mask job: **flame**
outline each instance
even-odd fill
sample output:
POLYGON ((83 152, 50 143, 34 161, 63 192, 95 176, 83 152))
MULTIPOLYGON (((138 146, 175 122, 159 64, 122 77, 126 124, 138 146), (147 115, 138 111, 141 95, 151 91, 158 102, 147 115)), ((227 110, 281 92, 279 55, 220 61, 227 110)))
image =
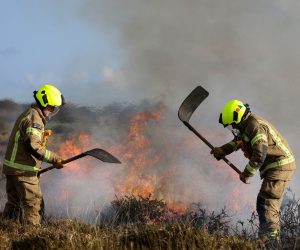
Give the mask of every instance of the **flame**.
POLYGON ((150 196, 155 199, 154 195, 158 187, 158 177, 151 173, 151 168, 159 163, 161 155, 152 147, 149 137, 144 133, 150 122, 159 122, 161 118, 161 110, 153 112, 142 112, 135 115, 131 118, 128 134, 123 144, 127 146, 119 151, 122 151, 125 158, 126 171, 119 178, 122 180, 115 187, 116 194, 121 195, 131 194, 145 198, 150 196))
MULTIPOLYGON (((87 133, 82 133, 78 136, 74 136, 66 140, 59 148, 59 154, 65 159, 78 154, 95 147, 99 147, 104 149, 121 159, 122 165, 115 176, 111 176, 107 173, 100 173, 110 178, 114 188, 113 193, 119 197, 127 195, 131 195, 154 199, 164 200, 171 211, 175 214, 180 214, 184 213, 192 202, 199 202, 200 196, 195 195, 194 191, 184 187, 181 191, 177 183, 171 179, 176 175, 176 165, 169 162, 167 166, 161 167, 164 163, 166 154, 174 158, 174 152, 175 146, 169 147, 170 143, 165 143, 160 147, 157 146, 157 142, 152 136, 152 128, 159 128, 163 118, 164 107, 158 107, 157 110, 137 113, 131 117, 126 135, 118 140, 114 145, 107 145, 103 146, 97 142, 87 133)), ((92 167, 88 156, 82 160, 69 163, 67 168, 62 173, 68 177, 70 174, 78 176, 82 178, 88 178, 92 167)), ((224 166, 224 162, 217 162, 212 159, 207 161, 214 169, 214 174, 219 174, 223 178, 229 182, 238 181, 238 175, 228 167, 224 166)), ((236 211, 240 209, 239 202, 243 196, 238 185, 234 185, 229 192, 230 202, 229 207, 236 211)), ((74 195, 68 190, 63 189, 61 193, 60 197, 70 197, 74 195)), ((188 144, 196 140, 191 134, 191 139, 186 138, 180 141, 183 144, 188 144)), ((209 140, 219 136, 209 131, 204 131, 209 140)), ((244 205, 247 199, 243 198, 244 205)), ((196 191, 201 193, 201 190, 196 191)))
MULTIPOLYGON (((58 151, 60 156, 64 159, 77 155, 89 149, 93 148, 95 144, 91 138, 87 133, 80 133, 79 136, 70 138, 61 144, 58 151)), ((76 161, 74 161, 68 164, 68 167, 62 172, 66 175, 70 175, 70 173, 78 175, 88 175, 90 166, 89 166, 88 162, 88 158, 85 158, 84 161, 86 166, 82 167, 82 162, 76 161)))

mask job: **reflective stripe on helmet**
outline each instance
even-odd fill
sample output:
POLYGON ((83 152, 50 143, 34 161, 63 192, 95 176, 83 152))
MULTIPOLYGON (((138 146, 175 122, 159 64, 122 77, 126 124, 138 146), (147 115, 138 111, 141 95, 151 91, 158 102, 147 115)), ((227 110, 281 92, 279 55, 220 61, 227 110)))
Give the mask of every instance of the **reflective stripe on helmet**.
POLYGON ((10 161, 9 161, 5 159, 4 161, 4 165, 6 165, 6 166, 21 170, 33 172, 38 172, 40 169, 34 166, 25 165, 17 163, 10 161))
POLYGON ((251 146, 252 146, 257 142, 260 140, 262 140, 266 142, 268 142, 267 136, 264 134, 257 134, 251 141, 251 146))

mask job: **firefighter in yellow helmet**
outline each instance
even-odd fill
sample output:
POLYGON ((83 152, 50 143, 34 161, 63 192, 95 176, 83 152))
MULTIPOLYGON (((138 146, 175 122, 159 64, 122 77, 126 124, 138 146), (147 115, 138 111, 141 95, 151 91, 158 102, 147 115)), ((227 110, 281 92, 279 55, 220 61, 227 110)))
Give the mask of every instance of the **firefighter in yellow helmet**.
POLYGON ((251 113, 249 105, 245 104, 238 100, 230 100, 224 107, 220 116, 219 122, 225 127, 229 128, 234 133, 234 139, 223 146, 214 148, 211 152, 215 158, 219 160, 237 150, 242 149, 249 161, 244 170, 240 175, 240 180, 246 184, 250 184, 250 178, 259 170, 261 179, 263 179, 262 185, 257 197, 257 211, 259 218, 260 225, 259 232, 259 238, 264 241, 275 240, 279 238, 280 223, 279 214, 281 203, 289 182, 296 168, 295 158, 287 142, 271 124, 260 116, 251 113))
POLYGON ((43 141, 45 130, 46 121, 57 113, 59 109, 64 103, 64 98, 60 91, 55 87, 49 84, 45 84, 38 91, 34 91, 34 96, 36 103, 31 105, 27 110, 22 113, 16 121, 10 136, 3 165, 3 172, 6 176, 7 184, 6 182, 7 201, 2 215, 7 218, 16 219, 20 220, 24 224, 40 225, 41 215, 43 201, 39 178, 37 174, 41 167, 41 162, 46 162, 54 164, 56 168, 63 168, 62 160, 59 156, 47 149, 43 141))

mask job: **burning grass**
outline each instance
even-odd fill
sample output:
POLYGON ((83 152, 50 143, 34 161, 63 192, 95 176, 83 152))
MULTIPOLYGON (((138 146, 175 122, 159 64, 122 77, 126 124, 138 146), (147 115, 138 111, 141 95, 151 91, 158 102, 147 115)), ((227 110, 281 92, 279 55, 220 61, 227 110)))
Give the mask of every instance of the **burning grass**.
POLYGON ((107 208, 108 214, 102 213, 102 222, 115 225, 142 224, 142 225, 149 224, 156 224, 165 221, 167 217, 168 213, 168 209, 165 202, 161 200, 151 199, 151 195, 146 198, 139 196, 130 195, 132 196, 126 196, 122 198, 117 198, 111 202, 111 207, 107 208))
POLYGON ((118 198, 111 202, 111 206, 103 211, 101 217, 100 224, 108 224, 117 226, 122 225, 131 225, 135 224, 148 225, 165 223, 169 224, 174 223, 189 225, 206 231, 210 233, 226 235, 229 236, 230 226, 229 228, 230 217, 227 213, 225 208, 218 213, 214 212, 210 212, 203 208, 200 203, 192 204, 185 212, 178 212, 172 208, 169 208, 167 203, 162 200, 152 199, 151 195, 145 198, 141 196, 136 196, 132 195, 118 198))

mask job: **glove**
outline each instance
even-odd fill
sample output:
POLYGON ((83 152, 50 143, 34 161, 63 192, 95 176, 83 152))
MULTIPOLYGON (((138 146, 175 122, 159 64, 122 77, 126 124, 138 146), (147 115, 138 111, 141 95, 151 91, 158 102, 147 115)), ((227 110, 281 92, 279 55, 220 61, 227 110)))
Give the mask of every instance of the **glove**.
POLYGON ((210 153, 214 155, 213 156, 218 160, 222 160, 221 159, 226 156, 226 154, 223 148, 219 147, 216 147, 212 149, 210 153))
POLYGON ((252 178, 247 175, 245 174, 247 173, 243 172, 240 174, 240 179, 243 183, 248 184, 250 184, 250 179, 250 178, 252 178))
POLYGON ((61 162, 64 160, 60 159, 56 161, 53 165, 56 169, 62 169, 64 166, 65 165, 61 162))

